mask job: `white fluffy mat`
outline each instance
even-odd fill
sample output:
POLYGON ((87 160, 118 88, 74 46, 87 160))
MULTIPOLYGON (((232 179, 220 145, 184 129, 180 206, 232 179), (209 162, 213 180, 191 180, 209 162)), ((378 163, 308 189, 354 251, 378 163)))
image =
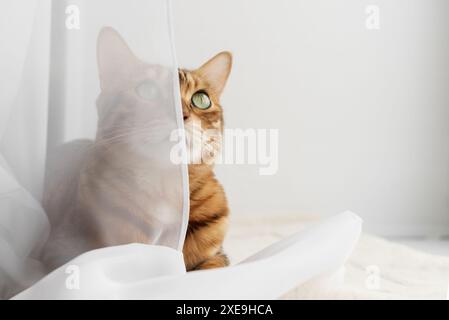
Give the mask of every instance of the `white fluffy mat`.
MULTIPOLYGON (((289 299, 446 299, 448 294, 449 274, 449 258, 440 256, 432 255, 409 248, 409 247, 368 235, 363 235, 345 267, 345 271, 325 279, 319 279, 298 287, 282 298, 289 299)), ((262 219, 234 218, 231 224, 231 229, 225 247, 234 264, 243 258, 280 239, 301 229, 314 219, 309 218, 297 219, 262 219)))

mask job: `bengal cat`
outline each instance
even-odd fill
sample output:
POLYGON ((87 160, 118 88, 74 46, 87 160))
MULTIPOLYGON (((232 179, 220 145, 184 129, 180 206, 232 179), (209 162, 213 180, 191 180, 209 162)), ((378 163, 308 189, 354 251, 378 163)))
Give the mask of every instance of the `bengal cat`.
POLYGON ((180 70, 181 93, 184 119, 187 133, 188 149, 190 153, 190 159, 193 163, 189 165, 190 191, 190 208, 189 225, 184 248, 184 254, 187 270, 209 269, 227 266, 229 261, 223 250, 222 245, 227 228, 229 211, 224 189, 215 176, 213 170, 214 159, 220 152, 223 128, 223 109, 220 103, 220 98, 230 73, 232 64, 232 55, 227 52, 221 52, 198 69, 192 71, 180 70), (202 133, 208 131, 218 132, 217 136, 211 135, 208 140, 204 138, 196 144, 199 148, 192 147, 196 137, 207 136, 202 133))

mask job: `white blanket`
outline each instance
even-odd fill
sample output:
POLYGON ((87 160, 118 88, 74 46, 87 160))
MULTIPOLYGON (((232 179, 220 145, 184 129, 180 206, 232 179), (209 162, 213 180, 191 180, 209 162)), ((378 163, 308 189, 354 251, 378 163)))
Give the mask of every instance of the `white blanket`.
MULTIPOLYGON (((368 235, 363 235, 347 263, 345 267, 344 278, 342 273, 324 280, 314 281, 298 287, 285 296, 286 299, 446 299, 449 281, 449 258, 424 253, 399 244, 368 235)), ((233 262, 237 262, 242 258, 304 227, 314 219, 310 218, 284 219, 278 217, 264 219, 234 218, 225 247, 233 262)))

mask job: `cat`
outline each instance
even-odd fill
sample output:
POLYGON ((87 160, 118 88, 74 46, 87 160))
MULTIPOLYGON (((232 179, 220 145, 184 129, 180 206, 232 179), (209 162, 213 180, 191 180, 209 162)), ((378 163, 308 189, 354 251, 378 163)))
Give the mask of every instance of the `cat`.
POLYGON ((220 153, 224 122, 223 117, 223 110, 220 104, 220 98, 231 71, 232 65, 232 55, 228 52, 221 52, 196 70, 190 71, 183 69, 179 72, 183 113, 187 136, 187 148, 190 152, 189 178, 190 192, 190 206, 189 225, 183 251, 186 265, 188 270, 197 270, 224 267, 229 265, 229 259, 223 251, 222 245, 228 226, 228 220, 229 210, 225 193, 223 188, 214 175, 214 161, 220 153), (200 150, 192 150, 192 143, 199 137, 210 137, 199 142, 200 150), (216 135, 204 135, 208 131, 216 132, 216 135))
MULTIPOLYGON (((174 74, 166 67, 146 64, 136 57, 121 36, 113 28, 103 28, 98 38, 97 52, 101 93, 97 101, 98 117, 96 141, 77 141, 63 145, 50 155, 43 204, 53 228, 41 259, 51 270, 87 251, 103 247, 133 243, 159 244, 177 248, 181 232, 178 228, 182 211, 182 186, 179 169, 165 157, 170 153, 170 144, 165 142, 169 133, 178 128, 173 108, 162 107, 175 105, 172 90, 174 74)), ((187 234, 183 251, 187 271, 226 266, 229 262, 222 250, 222 244, 227 224, 228 209, 223 189, 214 176, 211 161, 189 164, 191 206, 187 234)), ((231 55, 223 52, 195 71, 179 70, 183 112, 186 129, 190 121, 201 121, 207 129, 212 126, 222 131, 222 110, 218 100, 229 74, 231 66, 231 55)), ((187 131, 187 141, 193 141, 193 131, 187 131)), ((214 148, 219 146, 215 141, 214 148)))

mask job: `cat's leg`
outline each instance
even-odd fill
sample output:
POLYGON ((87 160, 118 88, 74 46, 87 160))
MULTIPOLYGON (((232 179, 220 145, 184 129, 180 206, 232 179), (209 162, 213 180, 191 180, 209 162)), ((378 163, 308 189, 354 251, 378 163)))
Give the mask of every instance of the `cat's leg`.
POLYGON ((230 262, 227 256, 223 251, 224 250, 220 250, 217 254, 204 261, 195 267, 192 271, 201 270, 213 269, 218 268, 229 266, 230 262))

